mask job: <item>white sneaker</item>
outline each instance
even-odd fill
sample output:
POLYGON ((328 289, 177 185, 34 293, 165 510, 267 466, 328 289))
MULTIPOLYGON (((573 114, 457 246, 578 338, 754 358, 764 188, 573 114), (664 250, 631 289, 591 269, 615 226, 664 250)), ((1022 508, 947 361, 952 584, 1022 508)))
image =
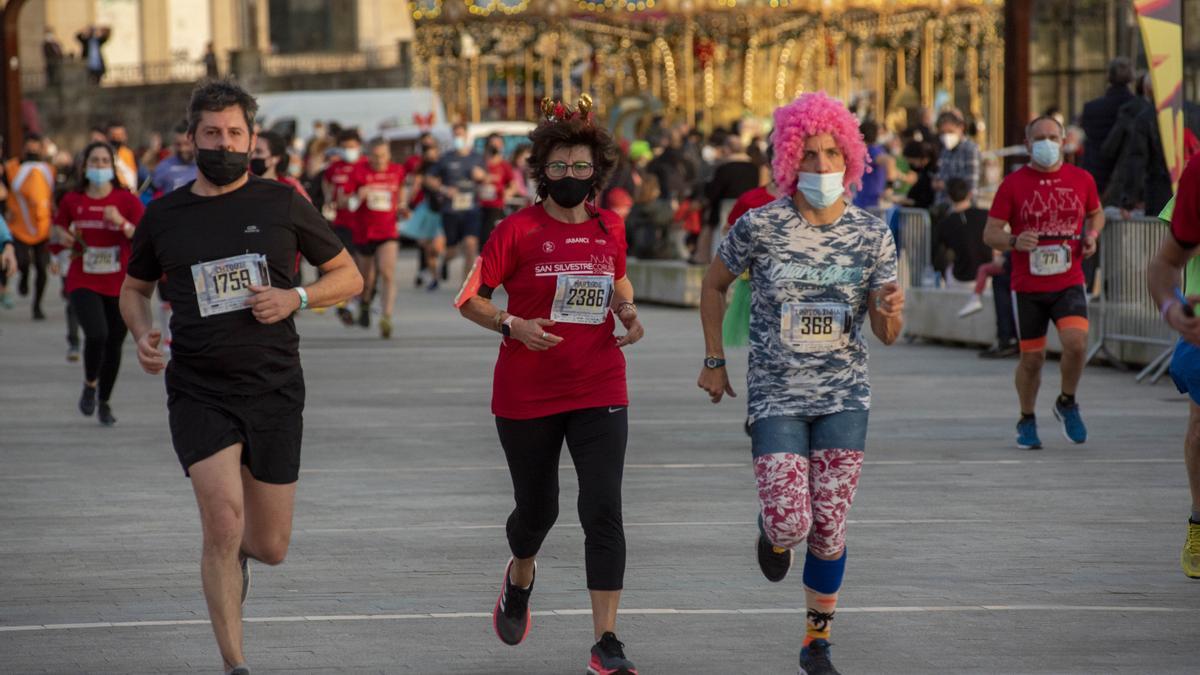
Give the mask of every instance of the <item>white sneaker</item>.
POLYGON ((958 318, 964 318, 974 314, 982 310, 983 308, 982 302, 980 296, 974 294, 971 298, 957 314, 958 318))

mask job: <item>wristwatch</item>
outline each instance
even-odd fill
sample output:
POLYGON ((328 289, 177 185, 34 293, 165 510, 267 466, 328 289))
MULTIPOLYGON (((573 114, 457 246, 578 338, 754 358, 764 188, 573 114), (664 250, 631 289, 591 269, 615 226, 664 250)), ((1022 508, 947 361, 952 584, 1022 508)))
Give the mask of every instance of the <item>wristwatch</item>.
POLYGON ((1010 235, 1009 242, 1010 249, 1015 249, 1017 243, 1018 237, 1014 235, 1010 235))
POLYGON ((512 324, 517 320, 516 316, 511 315, 502 322, 501 327, 501 333, 506 337, 511 337, 512 324))
POLYGON ((710 369, 715 369, 724 367, 726 363, 726 359, 709 356, 704 359, 704 367, 710 369))

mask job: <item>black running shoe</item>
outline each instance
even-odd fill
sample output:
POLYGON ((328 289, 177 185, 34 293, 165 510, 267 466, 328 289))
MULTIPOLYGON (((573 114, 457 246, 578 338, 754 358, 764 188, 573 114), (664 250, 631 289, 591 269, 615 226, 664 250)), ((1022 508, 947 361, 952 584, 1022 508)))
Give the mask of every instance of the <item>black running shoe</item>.
POLYGON ((240 561, 240 567, 242 579, 241 604, 243 607, 246 600, 250 586, 250 569, 248 564, 249 558, 244 556, 240 561))
POLYGON ((228 675, 251 675, 251 672, 248 666, 241 665, 234 668, 229 671, 228 675))
POLYGON ((106 401, 101 401, 99 404, 97 416, 100 424, 107 427, 115 426, 117 419, 113 416, 110 405, 106 401))
MULTIPOLYGON (((510 572, 515 559, 510 559, 505 569, 501 590, 493 612, 493 621, 495 632, 502 642, 511 646, 521 643, 528 635, 531 625, 529 603, 533 583, 526 589, 519 588, 510 581, 510 572)), ((534 576, 536 579, 536 566, 534 576)))
POLYGON ((95 413, 97 398, 97 392, 96 388, 85 384, 78 404, 80 412, 85 416, 90 416, 95 413))
POLYGON ((775 546, 760 532, 757 543, 757 558, 760 569, 766 578, 772 582, 778 582, 783 580, 789 571, 794 559, 794 552, 790 549, 775 546))
POLYGON ((347 307, 339 307, 337 310, 337 316, 345 326, 353 326, 355 321, 353 313, 347 307))
POLYGON ((47 319, 43 311, 40 307, 35 306, 32 310, 32 319, 36 321, 41 321, 47 319))
POLYGON ((831 645, 826 639, 815 639, 800 651, 800 675, 840 675, 839 671, 832 665, 830 651, 831 645))
POLYGON ((363 305, 360 309, 358 320, 358 326, 365 328, 370 328, 370 309, 369 305, 363 305))
POLYGON ((596 644, 592 647, 587 672, 591 675, 637 675, 636 667, 623 653, 623 645, 612 632, 606 632, 596 644))

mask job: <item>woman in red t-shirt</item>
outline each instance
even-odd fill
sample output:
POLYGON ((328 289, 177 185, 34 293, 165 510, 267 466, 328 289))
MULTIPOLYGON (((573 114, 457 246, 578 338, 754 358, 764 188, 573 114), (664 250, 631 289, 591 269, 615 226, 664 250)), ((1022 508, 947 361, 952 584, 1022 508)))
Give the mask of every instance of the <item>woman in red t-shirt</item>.
POLYGON ((643 337, 631 285, 625 274, 625 233, 620 217, 591 203, 612 173, 618 153, 609 133, 590 119, 590 99, 583 98, 577 111, 560 104, 546 104, 547 118, 532 133, 531 175, 537 177, 539 202, 504 219, 497 226, 456 302, 465 318, 504 335, 495 369, 492 407, 514 488, 516 507, 506 522, 511 556, 492 617, 499 639, 512 646, 522 641, 530 628, 529 598, 535 576, 535 557, 558 514, 558 462, 564 439, 575 464, 580 488, 579 515, 585 534, 585 562, 596 640, 588 666, 595 673, 636 673, 614 631, 626 560, 621 508, 621 484, 628 427, 625 361, 620 349, 643 337), (490 300, 494 289, 503 285, 508 296, 508 310, 501 310, 490 300), (615 317, 627 328, 625 336, 614 337, 615 317))
POLYGON ((127 332, 119 307, 119 296, 131 250, 130 241, 145 209, 140 200, 122 185, 114 170, 114 151, 107 143, 97 142, 87 146, 81 156, 80 182, 76 189, 64 195, 59 203, 55 220, 59 242, 72 253, 65 283, 71 305, 85 334, 84 361, 85 382, 79 404, 80 411, 87 417, 98 411, 98 421, 105 426, 116 424, 109 403, 120 365, 122 348, 127 332))

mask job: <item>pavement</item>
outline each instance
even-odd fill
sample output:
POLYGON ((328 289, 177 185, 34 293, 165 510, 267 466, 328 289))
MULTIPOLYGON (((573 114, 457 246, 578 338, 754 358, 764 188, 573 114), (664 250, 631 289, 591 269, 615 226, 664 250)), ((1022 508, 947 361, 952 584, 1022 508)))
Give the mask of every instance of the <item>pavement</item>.
MULTIPOLYGON (((1139 386, 1127 372, 1091 367, 1079 397, 1091 434, 1086 445, 1071 445, 1059 434, 1049 410, 1058 385, 1057 364, 1049 363, 1038 410, 1045 450, 1015 450, 1014 361, 980 361, 973 351, 921 344, 872 347, 871 371, 875 394, 865 469, 849 525, 849 564, 833 634, 835 663, 843 673, 1195 673, 1200 669, 1200 582, 1185 579, 1178 566, 1189 502, 1181 452, 1187 405, 1168 383, 1139 386)), ((564 455, 561 515, 541 554, 532 634, 513 649, 497 641, 488 618, 508 553, 502 526, 513 502, 488 404, 497 337, 458 317, 448 289, 431 295, 411 288, 411 254, 404 252, 396 336, 383 342, 374 330, 342 327, 333 316, 307 313, 299 320, 308 390, 305 441, 293 540, 287 561, 276 569, 257 564, 247 608, 246 653, 255 673, 581 673, 592 641, 573 471, 564 455)), ((130 342, 112 403, 119 425, 108 430, 76 412, 82 366, 64 362, 63 316, 55 280, 46 322, 30 322, 27 300, 0 316, 0 670, 12 673, 128 673, 221 672, 198 579, 200 530, 191 490, 170 447, 162 381, 139 370, 130 342)), ((794 674, 804 622, 800 568, 778 585, 763 580, 754 557, 756 494, 743 425, 745 352, 729 351, 738 398, 714 407, 694 385, 704 351, 696 311, 642 306, 646 340, 628 349, 631 429, 624 492, 629 561, 618 633, 643 674, 794 674)))

